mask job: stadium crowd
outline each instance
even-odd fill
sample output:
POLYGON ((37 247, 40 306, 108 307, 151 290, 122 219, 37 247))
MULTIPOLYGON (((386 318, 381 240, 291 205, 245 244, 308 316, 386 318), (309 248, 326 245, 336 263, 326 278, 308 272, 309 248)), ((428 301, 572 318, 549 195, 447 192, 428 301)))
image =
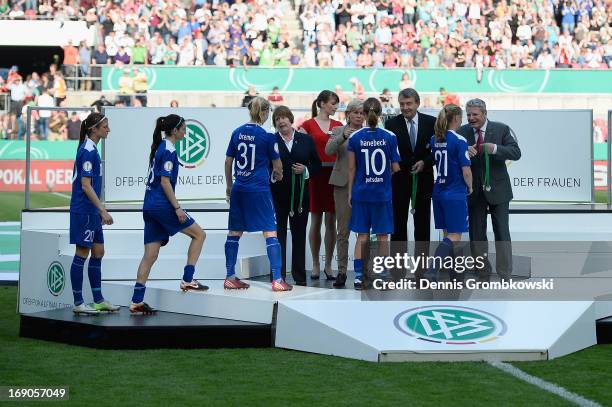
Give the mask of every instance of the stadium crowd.
POLYGON ((34 18, 41 16, 58 20, 84 19, 92 31, 92 43, 78 47, 70 44, 64 48, 69 64, 79 64, 86 77, 90 64, 128 63, 137 64, 297 66, 440 68, 468 67, 523 68, 604 68, 612 65, 612 2, 603 0, 364 0, 295 0, 303 30, 300 38, 291 38, 280 0, 235 0, 227 2, 199 0, 167 0, 162 3, 151 0, 108 1, 104 0, 43 0, 0 0, 0 18, 34 18))

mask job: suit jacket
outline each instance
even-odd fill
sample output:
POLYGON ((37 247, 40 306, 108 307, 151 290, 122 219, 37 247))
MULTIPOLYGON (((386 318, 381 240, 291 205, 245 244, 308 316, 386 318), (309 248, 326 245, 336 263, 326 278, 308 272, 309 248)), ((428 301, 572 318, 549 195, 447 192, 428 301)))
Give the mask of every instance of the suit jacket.
MULTIPOLYGON (((484 154, 472 157, 471 162, 471 167, 473 175, 473 188, 474 192, 468 197, 468 203, 473 204, 475 200, 484 197, 489 204, 494 205, 511 201, 513 198, 511 183, 505 162, 509 159, 515 161, 520 159, 521 155, 521 151, 515 138, 511 133, 508 125, 498 122, 488 121, 484 138, 484 143, 492 143, 497 145, 497 150, 496 154, 490 155, 490 181, 491 191, 483 191, 485 169, 484 154)), ((468 145, 472 145, 476 144, 476 137, 473 128, 468 125, 463 125, 456 132, 466 138, 468 145)))
POLYGON ((410 173, 412 165, 421 160, 425 162, 425 168, 421 176, 429 177, 433 189, 433 157, 431 153, 431 144, 430 146, 431 137, 434 133, 434 125, 436 121, 435 117, 418 112, 418 123, 417 140, 414 152, 412 149, 408 129, 405 118, 402 114, 393 117, 386 121, 385 128, 393 132, 397 138, 398 147, 401 159, 400 164, 400 169, 404 172, 410 173))
POLYGON ((348 185, 348 153, 347 149, 348 143, 348 137, 346 140, 343 135, 346 126, 339 126, 332 129, 332 135, 328 141, 325 148, 326 154, 331 155, 336 154, 336 160, 329 180, 329 184, 340 187, 344 187, 348 185))
MULTIPOLYGON (((321 169, 321 162, 318 156, 313 139, 309 135, 295 131, 291 153, 279 133, 275 134, 279 149, 279 153, 283 168, 283 177, 282 181, 271 184, 271 191, 275 202, 281 202, 289 205, 291 201, 292 175, 292 165, 297 163, 305 165, 308 170, 309 176, 316 174, 321 169)), ((297 208, 300 190, 300 178, 296 177, 295 195, 294 201, 297 208)), ((303 197, 304 209, 308 209, 309 197, 308 185, 306 183, 303 197)))

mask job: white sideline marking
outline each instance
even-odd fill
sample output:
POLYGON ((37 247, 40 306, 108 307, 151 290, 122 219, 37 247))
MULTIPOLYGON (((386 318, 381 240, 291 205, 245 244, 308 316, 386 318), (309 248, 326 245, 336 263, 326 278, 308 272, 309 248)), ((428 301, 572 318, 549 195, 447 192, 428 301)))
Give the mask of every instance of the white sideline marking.
POLYGON ((62 197, 66 199, 71 199, 71 196, 63 193, 57 192, 52 192, 52 194, 58 196, 62 197))
POLYGON ((18 254, 11 254, 7 255, 0 255, 0 262, 8 262, 19 261, 20 259, 20 255, 18 254))
POLYGON ((570 402, 582 407, 602 407, 602 405, 594 401, 585 398, 562 387, 553 383, 544 380, 535 376, 529 375, 518 368, 510 364, 502 362, 495 362, 491 361, 489 364, 517 378, 548 392, 552 393, 570 402))

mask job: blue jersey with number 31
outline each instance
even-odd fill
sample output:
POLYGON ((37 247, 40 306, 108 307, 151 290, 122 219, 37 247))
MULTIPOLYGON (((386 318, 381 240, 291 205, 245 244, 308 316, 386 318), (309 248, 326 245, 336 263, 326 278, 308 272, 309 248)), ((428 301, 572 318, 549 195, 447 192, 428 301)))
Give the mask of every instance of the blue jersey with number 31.
POLYGON ((234 158, 234 181, 233 188, 238 191, 255 192, 270 191, 270 161, 280 158, 275 136, 274 134, 268 132, 258 124, 248 123, 239 127, 233 132, 227 149, 226 156, 234 158))
POLYGON ((352 189, 351 199, 357 202, 385 202, 392 200, 392 192, 391 179, 392 171, 391 164, 400 160, 396 137, 393 133, 381 128, 364 128, 355 132, 350 136, 347 149, 355 154, 355 176, 352 189))
POLYGON ((469 167, 471 163, 469 158, 467 142, 465 138, 451 130, 446 132, 446 140, 442 142, 436 141, 436 136, 432 136, 431 143, 436 169, 436 178, 434 184, 433 196, 443 199, 450 200, 458 200, 465 199, 467 192, 467 187, 464 181, 462 167, 469 167))

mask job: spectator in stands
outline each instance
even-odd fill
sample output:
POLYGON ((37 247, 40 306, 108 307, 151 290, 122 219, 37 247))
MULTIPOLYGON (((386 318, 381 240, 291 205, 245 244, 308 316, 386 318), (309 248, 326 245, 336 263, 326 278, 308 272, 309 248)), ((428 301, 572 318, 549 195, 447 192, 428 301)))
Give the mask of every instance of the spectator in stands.
POLYGON ((249 103, 254 97, 258 96, 258 93, 255 87, 251 86, 250 86, 247 91, 246 91, 241 104, 241 107, 247 107, 249 103))
POLYGON ((93 52, 92 63, 93 64, 103 65, 111 63, 111 59, 107 52, 105 47, 104 44, 100 43, 96 48, 97 49, 93 52))
POLYGON ((49 136, 48 140, 53 141, 60 141, 66 139, 66 128, 67 120, 65 111, 53 111, 50 118, 49 125, 49 136))
POLYGON ((11 112, 15 113, 19 117, 20 117, 25 98, 27 97, 29 92, 27 86, 23 82, 20 75, 12 80, 8 86, 11 94, 11 112))
POLYGON ((131 106, 131 96, 135 93, 134 88, 134 81, 130 73, 130 69, 125 68, 122 75, 119 80, 119 94, 118 99, 126 105, 124 106, 131 106))
MULTIPOLYGON (((51 115, 51 110, 41 110, 37 113, 39 113, 38 127, 39 129, 38 133, 41 140, 47 140, 49 135, 49 119, 51 115)), ((41 95, 38 96, 37 101, 37 106, 42 108, 47 107, 54 107, 55 103, 53 97, 49 95, 48 91, 45 89, 43 89, 41 95)))
POLYGON ((67 133, 67 140, 79 140, 81 121, 76 111, 71 113, 70 120, 66 123, 67 133))
POLYGON ((272 105, 281 105, 284 103, 284 99, 282 95, 279 90, 278 86, 274 86, 270 95, 266 98, 270 101, 272 105))
POLYGON ((79 50, 73 45, 72 40, 69 39, 67 43, 63 48, 64 55, 63 64, 63 71, 64 75, 68 78, 67 85, 70 89, 75 89, 75 83, 73 78, 77 76, 77 66, 79 62, 79 50))
MULTIPOLYGON (((80 77, 90 77, 90 62, 92 59, 92 54, 90 49, 87 45, 85 41, 81 41, 80 46, 78 50, 80 77)), ((91 81, 88 79, 81 79, 80 84, 81 90, 91 90, 91 81)))

